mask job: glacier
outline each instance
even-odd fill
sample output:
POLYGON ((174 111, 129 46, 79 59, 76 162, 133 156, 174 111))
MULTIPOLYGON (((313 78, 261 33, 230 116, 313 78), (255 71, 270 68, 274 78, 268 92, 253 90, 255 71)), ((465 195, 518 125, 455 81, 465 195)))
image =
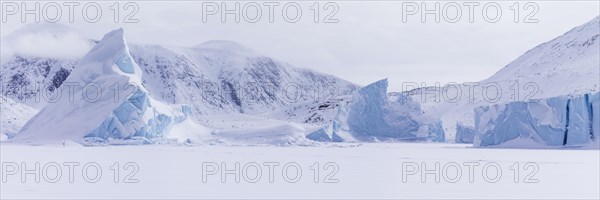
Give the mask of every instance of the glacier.
POLYGON ((583 95, 559 96, 550 98, 500 104, 479 107, 475 109, 475 135, 473 143, 475 147, 494 146, 513 141, 528 141, 528 144, 537 144, 543 146, 558 146, 577 147, 598 144, 600 137, 599 132, 600 124, 600 93, 588 93, 583 95))
POLYGON ((338 113, 331 124, 327 124, 306 136, 309 139, 317 141, 329 141, 333 142, 352 141, 372 141, 391 140, 414 141, 428 141, 441 142, 445 141, 444 131, 443 131, 440 120, 436 120, 424 115, 421 110, 419 103, 415 101, 409 96, 401 94, 392 98, 388 96, 387 91, 388 83, 387 79, 383 79, 362 88, 354 92, 349 105, 344 105, 339 108, 338 113))
POLYGON ((56 103, 49 103, 36 115, 29 120, 11 141, 25 143, 47 143, 71 140, 87 144, 91 143, 125 140, 139 140, 148 142, 164 138, 172 125, 184 121, 192 110, 188 105, 170 105, 153 99, 142 85, 142 72, 129 53, 129 49, 125 41, 123 29, 118 29, 108 33, 82 58, 78 67, 74 69, 63 85, 59 89, 63 91, 71 91, 74 98, 60 98, 56 103), (90 91, 90 85, 97 89, 95 93, 90 91), (77 87, 65 88, 74 85, 84 87, 77 87))

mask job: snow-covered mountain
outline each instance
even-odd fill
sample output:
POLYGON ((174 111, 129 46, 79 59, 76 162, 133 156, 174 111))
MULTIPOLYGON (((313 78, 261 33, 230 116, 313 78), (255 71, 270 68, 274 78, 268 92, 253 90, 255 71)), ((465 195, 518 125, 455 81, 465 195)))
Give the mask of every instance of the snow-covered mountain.
MULTIPOLYGON (((206 120, 208 114, 230 114, 234 113, 257 114, 269 118, 283 119, 287 116, 269 115, 264 113, 287 109, 291 106, 304 103, 319 104, 334 100, 341 95, 347 95, 359 87, 357 85, 330 75, 319 73, 309 69, 299 68, 264 55, 240 44, 229 41, 210 41, 191 48, 128 44, 129 52, 142 71, 141 85, 157 100, 172 104, 184 104, 189 105, 191 117, 206 120)), ((2 83, 2 95, 26 106, 42 109, 47 103, 57 101, 57 89, 78 65, 80 57, 71 52, 64 56, 55 50, 52 54, 44 54, 27 48, 30 42, 40 46, 56 44, 58 42, 71 44, 77 49, 83 49, 86 44, 90 48, 99 41, 77 36, 77 31, 65 26, 45 24, 41 25, 29 25, 3 38, 3 46, 2 65, 0 69, 0 83, 2 83), (35 37, 40 37, 46 40, 56 40, 53 42, 41 41, 35 37)), ((318 118, 314 123, 321 123, 318 118)), ((332 117, 330 114, 323 117, 332 117)), ((6 115, 11 115, 7 110, 6 115)), ((68 94, 62 93, 63 97, 68 94)))
POLYGON ((64 81, 69 75, 73 69, 77 65, 77 61, 65 59, 45 58, 23 55, 16 55, 1 66, 0 81, 2 88, 2 95, 13 99, 26 105, 40 109, 49 101, 53 101, 57 96, 56 90, 64 81))
POLYGON ((60 24, 29 24, 1 38, 0 73, 0 95, 6 96, 26 105, 39 109, 43 108, 47 102, 55 100, 58 94, 55 89, 59 87, 77 64, 77 60, 83 56, 97 41, 87 39, 76 29, 60 24))
POLYGON ((192 48, 185 48, 139 45, 131 45, 131 52, 136 62, 140 65, 144 72, 143 81, 145 86, 161 100, 171 103, 183 103, 192 105, 195 113, 204 114, 228 112, 233 113, 246 113, 253 114, 267 112, 309 100, 321 102, 333 97, 349 94, 358 87, 349 82, 330 75, 322 74, 308 69, 298 68, 256 52, 235 42, 227 41, 210 41, 192 48))
MULTIPOLYGON (((308 69, 299 68, 266 56, 240 44, 229 41, 210 41, 190 48, 147 45, 125 44, 126 54, 136 66, 136 80, 140 93, 111 105, 101 117, 101 127, 90 125, 100 131, 93 136, 106 139, 107 130, 118 129, 116 138, 147 135, 148 130, 139 131, 148 127, 161 129, 171 125, 173 121, 183 121, 183 116, 195 119, 185 121, 186 127, 195 127, 202 130, 212 137, 217 133, 232 138, 244 138, 237 131, 241 129, 278 130, 282 127, 296 127, 285 137, 296 138, 301 129, 308 130, 310 139, 330 141, 344 141, 380 139, 422 140, 441 141, 455 138, 457 128, 462 133, 457 142, 471 142, 475 134, 476 108, 498 104, 564 96, 576 96, 600 91, 600 16, 591 21, 571 30, 563 35, 530 50, 487 79, 466 85, 421 88, 402 93, 387 94, 387 83, 380 81, 359 90, 356 85, 330 75, 318 73, 308 69), (132 105, 143 110, 141 115, 122 121, 121 110, 113 106, 132 105), (136 105, 140 98, 155 103, 147 105, 154 112, 164 114, 169 120, 144 116, 145 110, 136 105), (116 119, 121 123, 134 123, 120 128, 114 124, 116 119), (149 118, 162 125, 148 123, 149 118), (265 129, 265 125, 271 123, 276 125, 265 129)), ((21 119, 36 113, 39 108, 46 110, 59 109, 61 102, 53 102, 57 89, 70 81, 84 82, 104 73, 86 69, 78 70, 82 62, 72 56, 45 55, 27 48, 27 43, 19 42, 18 34, 38 36, 63 41, 73 39, 75 46, 96 45, 98 41, 70 36, 66 38, 58 36, 71 32, 58 28, 60 34, 48 33, 41 34, 35 28, 27 27, 8 37, 11 42, 5 43, 14 54, 3 60, 1 69, 2 95, 10 99, 17 109, 3 109, 3 115, 12 116, 11 112, 23 112, 21 119), (75 77, 72 71, 79 71, 75 77)), ((21 132, 34 132, 33 124, 21 132)), ((46 123, 34 118, 31 123, 46 123)), ((12 132, 19 130, 16 125, 10 128, 12 132)), ((37 116, 49 115, 47 111, 37 116)), ((3 127, 8 127, 3 119, 3 127)))
POLYGON ((494 104, 500 104, 531 99, 547 98, 565 95, 578 95, 600 91, 600 16, 584 24, 575 28, 552 40, 537 46, 510 63, 490 77, 477 83, 471 83, 467 85, 449 86, 438 88, 433 87, 414 90, 408 92, 413 98, 419 100, 422 96, 426 96, 425 100, 422 105, 426 115, 441 117, 444 128, 448 134, 446 138, 454 138, 457 126, 460 122, 462 128, 474 126, 474 108, 494 104), (437 95, 438 102, 434 99, 437 95))

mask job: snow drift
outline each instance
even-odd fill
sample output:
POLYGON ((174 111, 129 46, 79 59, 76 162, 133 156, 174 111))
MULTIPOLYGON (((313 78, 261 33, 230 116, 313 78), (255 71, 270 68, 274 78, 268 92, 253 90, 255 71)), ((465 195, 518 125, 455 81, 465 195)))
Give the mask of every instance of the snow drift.
POLYGON ((68 140, 81 141, 101 141, 109 139, 129 139, 140 138, 145 139, 160 138, 167 132, 171 125, 184 120, 189 111, 189 107, 164 104, 151 98, 148 92, 142 85, 142 72, 129 53, 125 40, 122 29, 117 29, 106 34, 101 41, 88 52, 72 72, 61 86, 59 91, 69 91, 68 95, 64 94, 57 102, 48 104, 36 115, 26 123, 19 133, 11 140, 16 142, 31 143, 50 143, 68 140))
POLYGON ((340 107, 334 121, 330 125, 326 125, 322 128, 308 135, 307 138, 318 141, 332 141, 336 142, 357 140, 362 141, 394 140, 413 141, 432 141, 441 142, 445 141, 444 132, 441 127, 441 121, 432 119, 422 114, 419 103, 413 100, 410 96, 403 95, 393 98, 388 98, 387 91, 388 81, 384 79, 371 84, 362 88, 354 93, 349 105, 340 107))
POLYGON ((598 144, 600 137, 600 93, 590 94, 592 93, 578 96, 560 96, 546 99, 532 100, 524 102, 516 102, 479 107, 475 111, 475 129, 474 146, 478 147, 498 145, 514 140, 517 141, 530 140, 527 144, 536 144, 546 146, 586 146, 592 144, 598 144))

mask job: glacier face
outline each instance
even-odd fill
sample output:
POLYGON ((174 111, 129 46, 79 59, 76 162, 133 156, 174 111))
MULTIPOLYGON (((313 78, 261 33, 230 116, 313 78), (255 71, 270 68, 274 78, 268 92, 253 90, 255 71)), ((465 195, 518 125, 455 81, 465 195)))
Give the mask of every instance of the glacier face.
MULTIPOLYGON (((93 47, 64 82, 84 86, 71 88, 74 98, 62 98, 54 103, 49 103, 23 127, 19 133, 10 141, 29 143, 39 143, 58 142, 66 140, 82 141, 104 141, 112 139, 131 139, 138 138, 149 139, 160 138, 166 134, 172 124, 183 121, 189 113, 189 107, 164 104, 151 98, 148 91, 143 87, 141 78, 142 74, 141 70, 131 57, 123 35, 123 29, 117 29, 105 35, 101 41, 93 47), (88 88, 95 88, 92 93, 88 88)), ((64 84, 60 89, 67 91, 68 84, 64 84)))
POLYGON ((532 100, 525 102, 516 102, 479 107, 475 109, 475 135, 473 143, 477 147, 498 145, 513 140, 530 140, 538 144, 548 146, 583 146, 592 143, 598 143, 599 136, 598 133, 598 106, 600 93, 590 93, 577 96, 561 96, 544 99, 532 100))
POLYGON ((444 133, 439 120, 435 120, 423 115, 418 103, 408 96, 404 95, 393 98, 389 98, 387 92, 388 81, 384 79, 364 87, 354 92, 349 105, 345 105, 340 107, 336 116, 332 123, 308 135, 307 138, 318 141, 350 141, 357 140, 362 141, 393 140, 416 141, 430 141, 441 142, 445 141, 444 133))

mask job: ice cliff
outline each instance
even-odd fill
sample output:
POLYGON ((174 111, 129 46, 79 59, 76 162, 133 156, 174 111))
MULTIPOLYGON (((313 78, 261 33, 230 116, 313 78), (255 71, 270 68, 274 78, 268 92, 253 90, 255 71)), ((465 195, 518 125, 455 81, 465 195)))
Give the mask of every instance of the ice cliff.
POLYGON ((405 95, 400 95, 390 99, 387 94, 387 89, 388 83, 386 78, 359 89, 353 93, 350 105, 341 106, 333 122, 308 135, 307 138, 318 141, 332 141, 336 142, 349 141, 372 141, 391 140, 414 141, 434 141, 438 142, 445 141, 443 129, 441 127, 441 121, 429 118, 422 113, 419 103, 415 101, 410 97, 405 95))
POLYGON ((584 95, 574 96, 560 96, 546 99, 532 100, 525 102, 514 102, 510 103, 479 107, 475 109, 475 129, 474 146, 478 147, 498 145, 515 140, 528 140, 533 143, 545 146, 584 146, 592 144, 598 144, 600 136, 600 93, 589 93, 584 95))
POLYGON ((456 131, 455 142, 458 143, 473 143, 473 141, 475 133, 474 129, 472 126, 468 126, 463 124, 459 122, 458 124, 457 122, 456 131))

